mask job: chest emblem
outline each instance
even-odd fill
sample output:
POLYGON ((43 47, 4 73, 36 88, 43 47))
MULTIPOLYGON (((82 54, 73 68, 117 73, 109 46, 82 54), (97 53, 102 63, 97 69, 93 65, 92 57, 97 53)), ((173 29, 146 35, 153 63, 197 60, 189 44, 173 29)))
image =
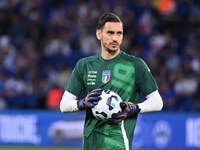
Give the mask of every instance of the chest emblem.
POLYGON ((110 71, 103 71, 102 76, 102 82, 105 83, 109 82, 110 78, 110 71))

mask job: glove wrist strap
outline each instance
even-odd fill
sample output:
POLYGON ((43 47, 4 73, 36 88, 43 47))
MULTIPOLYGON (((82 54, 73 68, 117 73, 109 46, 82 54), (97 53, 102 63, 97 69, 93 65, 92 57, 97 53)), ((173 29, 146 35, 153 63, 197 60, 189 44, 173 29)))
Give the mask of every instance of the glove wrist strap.
POLYGON ((141 110, 137 104, 135 104, 136 106, 136 110, 135 110, 137 114, 138 114, 141 110))
POLYGON ((77 101, 77 105, 79 110, 81 111, 85 110, 84 101, 86 100, 83 99, 81 99, 77 101))

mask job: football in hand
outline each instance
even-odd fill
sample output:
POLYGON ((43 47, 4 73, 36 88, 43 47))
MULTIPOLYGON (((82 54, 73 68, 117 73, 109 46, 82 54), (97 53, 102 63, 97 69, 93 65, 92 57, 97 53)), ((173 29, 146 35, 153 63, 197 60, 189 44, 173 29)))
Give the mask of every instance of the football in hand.
POLYGON ((93 107, 92 110, 93 115, 98 119, 103 121, 107 121, 110 117, 111 118, 113 113, 116 113, 121 112, 120 102, 122 102, 122 101, 119 95, 116 93, 110 90, 103 90, 101 96, 100 94, 101 100, 99 100, 98 104, 93 107))

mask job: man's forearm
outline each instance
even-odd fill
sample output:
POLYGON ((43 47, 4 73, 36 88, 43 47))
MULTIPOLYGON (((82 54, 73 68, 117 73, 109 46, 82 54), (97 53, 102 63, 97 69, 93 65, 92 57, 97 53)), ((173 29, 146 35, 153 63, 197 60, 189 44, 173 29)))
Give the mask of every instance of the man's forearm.
POLYGON ((77 106, 77 98, 76 96, 72 94, 67 91, 65 91, 62 97, 60 104, 60 109, 62 113, 68 113, 80 111, 79 110, 77 106))
POLYGON ((163 106, 163 102, 161 97, 157 89, 156 91, 155 91, 152 93, 146 96, 147 99, 143 102, 142 103, 138 103, 139 108, 141 109, 140 113, 146 113, 150 112, 159 111, 161 110, 163 106))

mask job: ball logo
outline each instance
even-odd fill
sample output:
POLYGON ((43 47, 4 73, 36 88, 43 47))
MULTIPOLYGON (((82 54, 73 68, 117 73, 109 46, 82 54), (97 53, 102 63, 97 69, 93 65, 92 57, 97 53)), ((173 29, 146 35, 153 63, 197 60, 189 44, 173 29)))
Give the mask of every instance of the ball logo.
POLYGON ((104 71, 102 74, 102 82, 104 83, 108 83, 110 79, 110 71, 104 71))
POLYGON ((106 104, 108 105, 109 109, 110 110, 114 109, 116 106, 114 105, 116 104, 112 102, 113 100, 112 99, 116 100, 114 101, 118 101, 118 100, 117 96, 115 96, 111 95, 113 96, 109 97, 106 104))

